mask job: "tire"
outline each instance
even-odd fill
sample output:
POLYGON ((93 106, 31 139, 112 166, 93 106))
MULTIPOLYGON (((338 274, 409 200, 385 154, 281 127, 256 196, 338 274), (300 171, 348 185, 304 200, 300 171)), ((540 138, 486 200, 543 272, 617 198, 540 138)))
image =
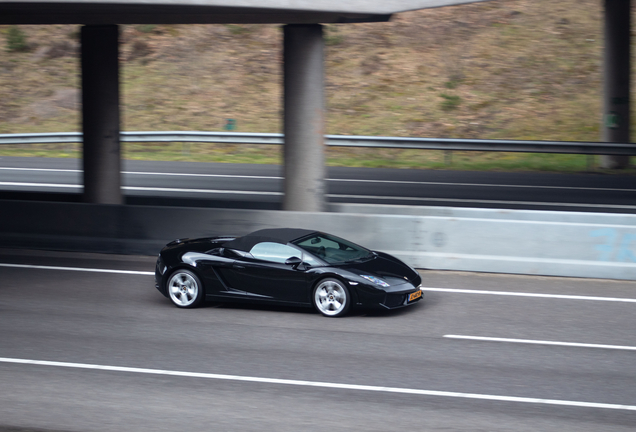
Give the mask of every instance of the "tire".
POLYGON ((325 316, 330 317, 339 317, 344 315, 349 311, 351 304, 351 296, 349 291, 345 285, 340 280, 333 278, 327 278, 319 281, 313 291, 313 302, 316 309, 325 316))
POLYGON ((180 308, 193 308, 198 306, 203 302, 205 295, 203 286, 199 278, 192 271, 184 269, 178 269, 170 275, 167 284, 167 291, 170 299, 174 305, 180 308))

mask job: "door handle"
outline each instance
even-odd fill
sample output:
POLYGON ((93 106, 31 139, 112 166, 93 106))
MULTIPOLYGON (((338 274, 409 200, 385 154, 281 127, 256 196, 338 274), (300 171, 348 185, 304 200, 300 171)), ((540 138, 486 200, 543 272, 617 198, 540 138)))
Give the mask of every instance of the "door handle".
POLYGON ((235 265, 234 268, 238 270, 243 270, 246 268, 243 266, 239 265, 235 265))

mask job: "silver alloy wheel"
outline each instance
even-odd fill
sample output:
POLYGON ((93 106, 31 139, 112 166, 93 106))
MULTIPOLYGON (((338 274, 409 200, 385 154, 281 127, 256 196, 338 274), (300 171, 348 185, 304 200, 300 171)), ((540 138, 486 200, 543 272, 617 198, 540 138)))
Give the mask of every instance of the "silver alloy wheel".
POLYGON ((189 307, 195 304, 199 298, 199 293, 200 287, 197 279, 191 272, 184 270, 177 270, 170 278, 168 284, 168 289, 170 297, 174 304, 180 307, 189 307))
POLYGON ((317 309, 324 315, 334 317, 344 314, 349 309, 349 298, 348 291, 342 283, 335 279, 325 279, 319 283, 314 292, 314 303, 317 309))

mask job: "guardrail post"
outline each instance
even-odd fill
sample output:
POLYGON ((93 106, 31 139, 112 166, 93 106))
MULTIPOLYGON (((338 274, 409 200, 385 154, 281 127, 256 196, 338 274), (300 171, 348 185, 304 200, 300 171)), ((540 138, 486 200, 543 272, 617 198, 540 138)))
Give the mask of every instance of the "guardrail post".
MULTIPOLYGON (((604 93, 602 133, 602 142, 630 143, 630 52, 631 0, 605 0, 605 15, 604 34, 605 38, 604 57, 604 93)), ((629 156, 602 156, 602 167, 611 169, 626 168, 629 164, 629 156)))
POLYGON ((325 178, 326 174, 324 148, 324 48, 322 26, 317 24, 284 26, 284 166, 285 184, 284 210, 321 212, 325 208, 325 178))
POLYGON ((82 111, 83 139, 84 199, 88 203, 119 204, 123 202, 121 187, 120 115, 119 104, 118 25, 89 25, 81 28, 82 111))

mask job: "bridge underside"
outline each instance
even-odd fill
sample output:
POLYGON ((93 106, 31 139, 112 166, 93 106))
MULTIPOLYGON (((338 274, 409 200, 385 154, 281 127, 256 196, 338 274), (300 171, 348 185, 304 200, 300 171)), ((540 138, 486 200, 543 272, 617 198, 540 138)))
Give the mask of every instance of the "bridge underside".
POLYGON ((259 24, 312 23, 351 23, 388 21, 392 14, 370 13, 356 13, 285 9, 233 7, 189 5, 124 4, 68 3, 64 2, 56 3, 44 2, 46 3, 0 3, 0 24, 80 24, 93 25, 116 24, 232 24, 251 23, 259 24))
POLYGON ((393 13, 429 8, 478 2, 490 0, 324 0, 127 0, 0 0, 0 24, 84 24, 88 25, 111 24, 185 24, 264 23, 287 24, 343 23, 387 21, 393 13))

